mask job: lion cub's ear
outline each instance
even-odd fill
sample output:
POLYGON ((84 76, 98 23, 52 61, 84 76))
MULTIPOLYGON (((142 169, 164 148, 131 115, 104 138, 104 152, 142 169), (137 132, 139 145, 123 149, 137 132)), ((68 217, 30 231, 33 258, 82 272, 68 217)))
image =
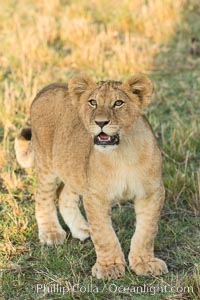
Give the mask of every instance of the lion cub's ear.
POLYGON ((146 107, 150 101, 150 97, 151 97, 153 91, 153 87, 152 83, 150 79, 144 75, 139 74, 137 75, 136 75, 127 80, 124 84, 125 87, 129 89, 129 92, 138 96, 140 103, 142 108, 146 107))
POLYGON ((69 88, 69 92, 72 98, 72 103, 75 104, 78 99, 79 99, 82 94, 88 90, 90 90, 96 86, 94 85, 96 85, 88 75, 84 74, 79 74, 72 77, 72 78, 69 82, 68 86, 69 88))

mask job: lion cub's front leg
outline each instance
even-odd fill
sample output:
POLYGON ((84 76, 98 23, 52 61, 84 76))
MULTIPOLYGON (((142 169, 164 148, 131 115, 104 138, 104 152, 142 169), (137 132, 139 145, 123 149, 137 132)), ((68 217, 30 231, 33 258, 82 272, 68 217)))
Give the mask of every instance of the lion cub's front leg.
POLYGON ((164 191, 162 188, 157 191, 148 197, 144 199, 139 199, 135 201, 136 223, 136 230, 131 242, 131 247, 129 255, 129 259, 130 267, 134 270, 137 275, 146 275, 150 274, 155 275, 159 275, 164 274, 168 272, 165 262, 160 259, 154 257, 154 239, 157 233, 158 221, 163 204, 164 196, 164 191))
POLYGON ((111 208, 109 204, 96 197, 87 197, 84 201, 84 205, 86 212, 88 221, 90 228, 90 232, 93 243, 96 251, 97 259, 95 264, 92 269, 92 275, 100 279, 106 279, 117 278, 123 276, 125 272, 125 263, 124 256, 122 252, 121 247, 112 226, 110 214, 110 210, 111 208))

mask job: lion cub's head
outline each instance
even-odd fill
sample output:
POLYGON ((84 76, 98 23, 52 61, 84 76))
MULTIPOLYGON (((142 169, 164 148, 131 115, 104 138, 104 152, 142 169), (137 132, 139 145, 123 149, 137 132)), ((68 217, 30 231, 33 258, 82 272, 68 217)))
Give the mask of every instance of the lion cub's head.
POLYGON ((95 84, 86 74, 81 74, 73 77, 69 83, 69 90, 73 103, 79 110, 79 114, 86 128, 94 138, 95 147, 101 151, 110 150, 115 149, 125 136, 129 135, 133 130, 136 121, 143 109, 149 102, 152 92, 152 84, 149 78, 143 75, 137 75, 132 77, 124 83, 117 81, 101 81, 95 84))

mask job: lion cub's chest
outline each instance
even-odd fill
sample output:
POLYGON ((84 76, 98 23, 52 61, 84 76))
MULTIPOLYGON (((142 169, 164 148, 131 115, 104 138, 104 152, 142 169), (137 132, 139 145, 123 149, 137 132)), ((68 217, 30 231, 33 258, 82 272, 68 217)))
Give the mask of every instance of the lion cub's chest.
POLYGON ((111 183, 109 195, 110 200, 114 201, 117 200, 129 200, 135 198, 143 198, 145 194, 144 186, 141 177, 140 171, 132 166, 125 166, 123 163, 115 168, 113 173, 111 183))

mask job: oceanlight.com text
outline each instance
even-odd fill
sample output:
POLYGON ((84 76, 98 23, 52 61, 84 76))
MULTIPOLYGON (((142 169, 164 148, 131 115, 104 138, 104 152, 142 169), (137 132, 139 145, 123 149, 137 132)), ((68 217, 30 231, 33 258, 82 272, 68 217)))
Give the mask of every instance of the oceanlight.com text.
POLYGON ((109 292, 115 294, 148 294, 152 295, 159 294, 172 294, 193 293, 193 286, 178 286, 162 285, 150 286, 145 284, 140 286, 130 285, 131 286, 125 285, 118 285, 113 283, 107 284, 101 286, 90 284, 83 285, 78 283, 71 284, 67 282, 65 285, 53 284, 43 284, 37 283, 34 288, 36 293, 51 294, 67 294, 84 293, 82 294, 89 293, 100 293, 109 292))

